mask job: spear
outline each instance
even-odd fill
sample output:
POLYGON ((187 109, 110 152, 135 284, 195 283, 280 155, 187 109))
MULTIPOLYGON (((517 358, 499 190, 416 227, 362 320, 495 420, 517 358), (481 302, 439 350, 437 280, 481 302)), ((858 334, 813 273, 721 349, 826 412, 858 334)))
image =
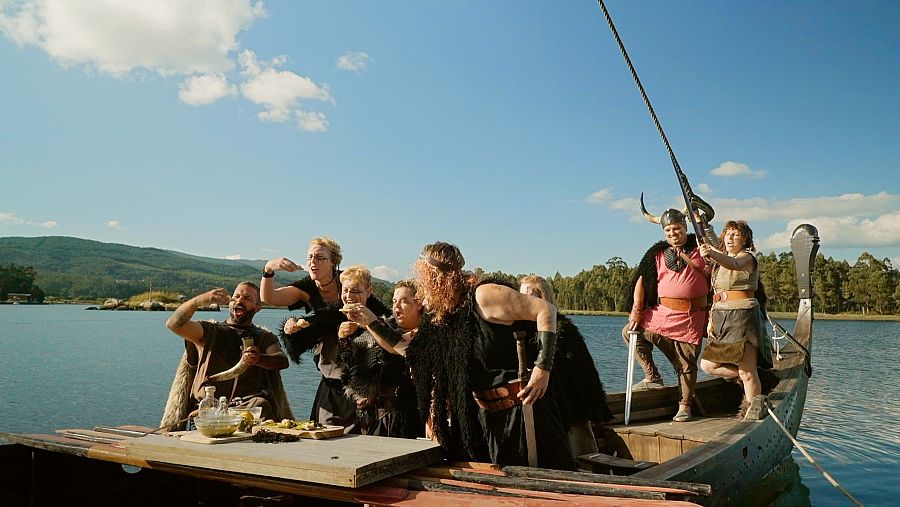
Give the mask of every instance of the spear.
MULTIPOLYGON (((688 217, 691 222, 698 242, 702 241, 707 242, 711 239, 705 233, 708 229, 708 220, 712 218, 712 208, 696 195, 692 190, 686 176, 682 171, 669 141, 654 110, 647 94, 640 80, 603 0, 597 0, 600 6, 621 52, 656 127, 665 145, 677 177, 688 212, 688 217), (708 217, 698 212, 699 207, 699 211, 710 212, 708 217)), ((715 247, 717 241, 711 241, 715 247)))

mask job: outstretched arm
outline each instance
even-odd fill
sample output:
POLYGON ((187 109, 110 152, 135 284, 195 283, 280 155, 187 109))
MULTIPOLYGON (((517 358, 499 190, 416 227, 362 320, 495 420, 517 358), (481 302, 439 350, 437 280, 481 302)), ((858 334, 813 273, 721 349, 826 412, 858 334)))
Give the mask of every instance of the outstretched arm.
MULTIPOLYGON (((309 295, 305 292, 294 286, 288 286, 276 288, 273 276, 263 276, 260 281, 260 298, 264 303, 276 306, 289 306, 301 300, 309 302, 309 295)), ((301 266, 284 257, 278 257, 267 262, 264 268, 265 275, 273 274, 279 270, 294 272, 304 270, 301 266)))
POLYGON ((208 305, 212 303, 221 304, 228 304, 230 300, 230 296, 224 288, 216 288, 205 293, 194 297, 180 305, 169 318, 166 323, 167 328, 176 334, 200 347, 203 342, 203 329, 200 323, 192 320, 191 319, 198 307, 208 305))

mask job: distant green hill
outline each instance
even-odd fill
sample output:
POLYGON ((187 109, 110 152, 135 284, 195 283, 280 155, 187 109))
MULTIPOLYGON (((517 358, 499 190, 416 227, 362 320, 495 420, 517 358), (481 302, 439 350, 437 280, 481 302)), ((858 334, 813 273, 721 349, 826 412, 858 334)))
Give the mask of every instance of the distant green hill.
POLYGON ((248 280, 258 283, 260 270, 266 261, 230 260, 201 257, 155 248, 138 247, 69 237, 52 236, 31 238, 19 237, 0 237, 0 266, 12 262, 20 265, 33 266, 37 273, 36 283, 48 295, 66 298, 125 298, 148 290, 151 283, 154 289, 179 292, 191 296, 216 287, 225 287, 231 290, 239 281, 248 280))

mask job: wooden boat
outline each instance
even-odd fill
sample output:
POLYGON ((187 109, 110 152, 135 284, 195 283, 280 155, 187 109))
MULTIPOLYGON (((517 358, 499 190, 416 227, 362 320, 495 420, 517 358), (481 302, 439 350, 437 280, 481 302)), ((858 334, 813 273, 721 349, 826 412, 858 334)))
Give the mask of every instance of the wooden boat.
MULTIPOLYGON (((811 373, 810 359, 813 315, 811 274, 818 246, 817 229, 803 224, 794 231, 791 242, 796 268, 799 304, 790 346, 785 347, 775 365, 780 381, 768 397, 759 397, 745 420, 734 418, 742 395, 738 385, 715 379, 697 382, 695 419, 686 423, 671 422, 679 396, 677 386, 634 393, 630 425, 623 425, 624 393, 612 393, 607 400, 616 418, 610 425, 595 428, 602 453, 579 457, 587 472, 562 472, 524 467, 500 467, 488 464, 439 462, 421 467, 422 452, 401 466, 401 456, 380 462, 372 482, 341 486, 339 482, 321 482, 282 476, 270 466, 250 461, 235 464, 242 452, 217 460, 214 453, 188 449, 178 460, 133 443, 146 428, 99 428, 95 430, 60 430, 54 435, 0 433, 0 437, 13 444, 0 446, 0 505, 49 505, 86 502, 94 505, 195 504, 286 505, 297 497, 316 497, 317 504, 424 505, 466 505, 490 502, 500 505, 545 505, 553 500, 588 505, 684 505, 688 502, 709 505, 737 505, 748 491, 789 456, 792 446, 778 421, 795 437, 800 423, 811 373)), ((390 439, 360 441, 358 448, 391 447, 390 439)), ((220 446, 260 445, 245 442, 220 446)), ((313 448, 300 446, 306 454, 313 448)))

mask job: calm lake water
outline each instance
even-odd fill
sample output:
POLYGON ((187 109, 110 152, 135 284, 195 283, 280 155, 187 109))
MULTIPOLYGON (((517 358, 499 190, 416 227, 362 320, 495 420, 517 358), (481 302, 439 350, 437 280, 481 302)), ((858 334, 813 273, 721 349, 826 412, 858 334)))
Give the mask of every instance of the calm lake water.
MULTIPOLYGON (((0 431, 41 433, 63 428, 84 428, 99 425, 139 424, 157 427, 182 349, 182 340, 164 328, 170 312, 127 312, 87 311, 80 305, 0 305, 0 431)), ((896 366, 900 361, 900 322, 816 321, 813 348, 813 373, 799 436, 800 442, 833 477, 865 505, 896 505, 900 472, 900 376, 896 375, 896 366)), ((763 505, 850 505, 849 501, 795 450, 791 459, 753 501, 763 505)), ((573 319, 586 337, 608 392, 623 390, 627 351, 619 335, 625 317, 578 316, 573 319)), ((296 417, 307 417, 319 378, 310 356, 300 366, 292 365, 283 376, 296 417)), ((286 312, 266 309, 257 316, 256 323, 275 329, 286 312)), ((228 318, 226 312, 197 314, 197 318, 228 318)), ((675 381, 671 368, 661 366, 667 385, 675 381)), ((669 364, 661 355, 657 364, 669 364)), ((791 330, 790 322, 781 322, 791 330)))

